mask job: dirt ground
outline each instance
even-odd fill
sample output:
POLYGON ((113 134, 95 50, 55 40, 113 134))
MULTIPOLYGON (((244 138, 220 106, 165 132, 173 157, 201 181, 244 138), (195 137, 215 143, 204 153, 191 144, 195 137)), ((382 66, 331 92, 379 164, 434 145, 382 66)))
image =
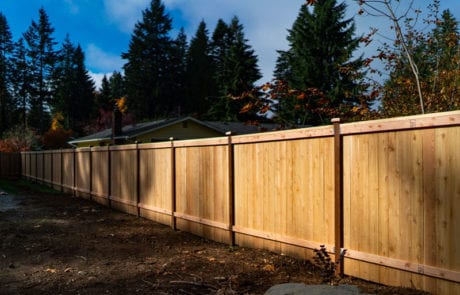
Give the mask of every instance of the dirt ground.
MULTIPOLYGON (((90 201, 62 194, 21 180, 21 181, 0 181, 0 190, 9 194, 0 194, 0 294, 262 294, 274 284, 297 282, 309 284, 322 284, 321 270, 307 261, 301 261, 265 251, 229 246, 207 240, 140 218, 111 210, 90 201)), ((381 294, 424 294, 413 290, 386 287, 346 277, 340 283, 357 285, 363 292, 381 294)))

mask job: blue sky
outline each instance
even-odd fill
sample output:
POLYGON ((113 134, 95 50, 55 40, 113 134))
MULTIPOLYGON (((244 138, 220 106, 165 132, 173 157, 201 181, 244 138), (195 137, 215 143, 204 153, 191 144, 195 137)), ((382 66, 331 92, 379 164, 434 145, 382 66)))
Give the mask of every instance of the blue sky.
MULTIPOLYGON (((60 43, 68 33, 72 42, 80 44, 85 52, 87 68, 98 84, 103 75, 122 70, 124 62, 120 57, 121 53, 127 51, 134 24, 142 17, 142 10, 149 6, 150 0, 0 0, 0 11, 6 16, 15 40, 21 37, 30 25, 32 20, 38 21, 38 11, 40 7, 44 7, 55 30, 54 38, 60 43)), ((291 26, 297 15, 300 7, 306 0, 162 0, 173 20, 173 24, 176 32, 182 25, 185 29, 189 40, 193 36, 200 21, 205 20, 211 33, 219 17, 228 22, 234 15, 238 16, 245 27, 246 36, 259 57, 259 64, 263 77, 260 82, 265 82, 271 79, 277 55, 276 50, 286 49, 287 45, 286 39, 287 31, 291 26)), ((383 18, 365 17, 357 15, 358 9, 352 0, 345 0, 349 7, 348 12, 349 16, 356 16, 357 32, 361 34, 367 32, 370 26, 379 27, 382 34, 390 36, 389 26, 383 18)), ((460 21, 460 0, 441 0, 442 9, 449 8, 460 21)), ((428 0, 415 0, 415 7, 425 10, 428 0)), ((376 43, 365 50, 365 54, 371 55, 378 44, 376 43)), ((403 4, 409 0, 402 0, 403 4)))

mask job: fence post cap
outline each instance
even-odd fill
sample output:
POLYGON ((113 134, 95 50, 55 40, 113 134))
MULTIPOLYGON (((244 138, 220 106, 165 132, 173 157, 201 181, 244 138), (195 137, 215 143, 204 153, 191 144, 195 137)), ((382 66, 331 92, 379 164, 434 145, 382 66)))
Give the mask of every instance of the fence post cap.
POLYGON ((341 119, 340 121, 340 118, 332 118, 331 121, 331 123, 340 123, 341 119))
POLYGON ((226 136, 231 136, 232 135, 232 131, 228 131, 226 132, 225 133, 226 136))

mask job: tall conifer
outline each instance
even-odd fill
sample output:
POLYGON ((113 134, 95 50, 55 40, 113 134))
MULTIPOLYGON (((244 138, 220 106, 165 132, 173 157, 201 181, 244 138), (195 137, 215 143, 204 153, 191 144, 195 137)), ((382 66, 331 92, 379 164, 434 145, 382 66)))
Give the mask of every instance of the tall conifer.
POLYGON ((122 54, 122 58, 128 61, 124 66, 129 109, 140 119, 151 118, 164 115, 167 111, 165 105, 170 98, 165 96, 168 92, 167 85, 167 79, 170 73, 170 55, 172 48, 172 41, 170 36, 170 32, 172 28, 172 21, 169 15, 165 12, 165 8, 161 0, 152 0, 149 7, 142 12, 142 20, 136 23, 130 42, 128 51, 122 54))
MULTIPOLYGON (((288 82, 289 87, 300 90, 312 88, 322 91, 330 102, 329 107, 337 108, 343 103, 353 104, 359 102, 359 96, 364 89, 358 84, 359 73, 362 67, 362 58, 353 59, 353 54, 359 45, 359 38, 355 37, 355 27, 353 19, 345 19, 346 3, 337 4, 337 0, 317 0, 311 10, 308 4, 302 5, 298 16, 289 32, 287 39, 289 43, 289 49, 285 51, 279 51, 279 56, 275 72, 275 77, 288 82)), ((317 118, 310 118, 309 123, 320 123, 317 118)), ((293 105, 287 101, 287 106, 293 105)), ((286 107, 281 103, 280 108, 286 107)))
POLYGON ((10 90, 12 74, 11 71, 11 55, 13 51, 13 45, 12 36, 6 17, 0 12, 0 137, 3 133, 3 132, 9 128, 12 122, 12 112, 15 108, 10 90))
POLYGON ((208 98, 215 95, 216 87, 215 88, 214 74, 215 74, 213 61, 210 52, 210 43, 205 21, 201 21, 195 34, 190 43, 186 56, 186 96, 186 113, 201 115, 207 112, 208 108, 208 98))
POLYGON ((31 98, 30 103, 31 107, 29 117, 30 127, 36 128, 41 134, 48 128, 50 119, 47 107, 52 95, 51 91, 52 87, 54 67, 57 59, 57 53, 54 47, 57 43, 55 42, 53 37, 54 29, 51 24, 44 8, 39 9, 39 19, 38 23, 33 21, 28 29, 24 34, 24 38, 27 43, 27 54, 30 61, 29 68, 30 72, 30 76, 33 80, 31 91, 31 98))

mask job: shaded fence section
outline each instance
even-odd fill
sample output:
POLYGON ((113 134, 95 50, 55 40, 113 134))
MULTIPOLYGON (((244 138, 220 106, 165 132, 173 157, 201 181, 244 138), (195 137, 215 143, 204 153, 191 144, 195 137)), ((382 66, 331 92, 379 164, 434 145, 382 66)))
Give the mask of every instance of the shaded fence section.
POLYGON ((21 167, 22 169, 21 160, 21 155, 18 153, 0 153, 0 177, 20 177, 21 175, 21 167))
POLYGON ((460 111, 455 112, 346 124, 337 121, 331 126, 240 136, 229 135, 221 138, 68 150, 22 153, 22 170, 25 177, 35 180, 129 213, 145 217, 170 226, 221 242, 271 250, 304 258, 313 257, 313 250, 324 244, 342 263, 337 272, 385 284, 413 287, 440 294, 460 294, 460 232, 455 228, 460 222, 460 111))

